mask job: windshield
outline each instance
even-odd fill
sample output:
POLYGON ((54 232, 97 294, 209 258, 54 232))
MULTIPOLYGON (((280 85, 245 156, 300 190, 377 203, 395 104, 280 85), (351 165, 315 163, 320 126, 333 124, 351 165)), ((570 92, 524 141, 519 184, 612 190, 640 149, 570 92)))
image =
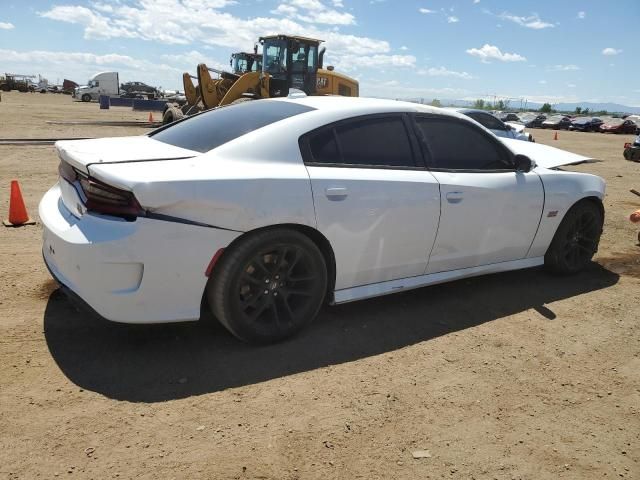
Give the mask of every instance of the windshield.
POLYGON ((613 118, 606 121, 607 126, 608 125, 611 125, 616 126, 622 124, 624 121, 624 119, 618 118, 613 118))
POLYGON ((573 120, 573 123, 587 123, 591 121, 592 119, 589 117, 581 117, 573 120))
POLYGON ((547 119, 547 122, 553 122, 557 123, 561 121, 565 117, 560 115, 554 115, 556 116, 552 116, 547 119))
POLYGON ((271 40, 264 43, 263 50, 264 71, 272 75, 276 75, 286 73, 287 69, 287 53, 286 42, 283 40, 271 40))
POLYGON ((248 71, 248 62, 246 58, 242 57, 243 58, 236 57, 234 60, 234 64, 233 66, 234 72, 241 72, 243 73, 248 71))
POLYGON ((258 100, 213 109, 172 124, 166 127, 158 129, 149 135, 154 139, 175 146, 204 153, 246 134, 287 118, 314 110, 314 108, 287 101, 280 101, 258 100))

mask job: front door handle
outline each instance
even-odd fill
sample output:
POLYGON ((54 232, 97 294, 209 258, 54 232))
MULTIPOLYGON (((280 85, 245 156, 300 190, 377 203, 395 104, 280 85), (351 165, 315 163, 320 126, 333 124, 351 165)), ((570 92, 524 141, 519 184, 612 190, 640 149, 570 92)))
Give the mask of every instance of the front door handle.
POLYGON ((454 192, 449 192, 446 194, 447 202, 455 204, 460 203, 463 199, 463 192, 456 191, 454 192))
POLYGON ((329 187, 325 189, 325 195, 330 199, 340 200, 345 198, 348 194, 348 191, 346 187, 329 187))

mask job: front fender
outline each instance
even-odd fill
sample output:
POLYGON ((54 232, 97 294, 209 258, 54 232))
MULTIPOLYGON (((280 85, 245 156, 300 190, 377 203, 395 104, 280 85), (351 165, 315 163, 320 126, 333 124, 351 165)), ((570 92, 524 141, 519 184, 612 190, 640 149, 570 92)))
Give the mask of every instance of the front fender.
POLYGON ((539 257, 545 254, 559 226, 567 212, 573 205, 585 198, 594 198, 601 202, 604 198, 606 185, 604 179, 598 176, 584 173, 542 169, 536 170, 542 181, 545 193, 545 200, 539 228, 527 256, 528 258, 539 257))

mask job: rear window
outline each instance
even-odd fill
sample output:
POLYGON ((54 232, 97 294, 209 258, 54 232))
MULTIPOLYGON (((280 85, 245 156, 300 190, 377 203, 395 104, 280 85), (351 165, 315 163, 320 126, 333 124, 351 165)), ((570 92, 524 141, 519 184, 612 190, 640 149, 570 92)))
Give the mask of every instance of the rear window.
POLYGON ((179 147, 204 153, 248 133, 290 117, 314 110, 314 108, 286 101, 269 101, 257 100, 214 109, 189 118, 149 134, 153 139, 179 147))

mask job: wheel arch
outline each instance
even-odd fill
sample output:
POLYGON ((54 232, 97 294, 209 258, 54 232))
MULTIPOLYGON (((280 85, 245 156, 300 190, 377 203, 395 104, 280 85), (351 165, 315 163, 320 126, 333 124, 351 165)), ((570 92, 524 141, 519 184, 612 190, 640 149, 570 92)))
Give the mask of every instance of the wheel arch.
MULTIPOLYGON (((223 253, 217 258, 211 270, 210 276, 207 283, 212 281, 216 274, 216 268, 220 265, 220 261, 234 249, 236 245, 249 235, 269 230, 286 229, 293 230, 304 235, 308 238, 317 246, 324 258, 327 269, 327 289, 325 302, 333 303, 333 293, 335 288, 336 278, 336 264, 334 251, 329 241, 321 232, 314 228, 303 224, 287 223, 265 226, 250 230, 237 237, 225 248, 223 253)), ((203 292, 203 301, 206 296, 206 286, 203 292)))

